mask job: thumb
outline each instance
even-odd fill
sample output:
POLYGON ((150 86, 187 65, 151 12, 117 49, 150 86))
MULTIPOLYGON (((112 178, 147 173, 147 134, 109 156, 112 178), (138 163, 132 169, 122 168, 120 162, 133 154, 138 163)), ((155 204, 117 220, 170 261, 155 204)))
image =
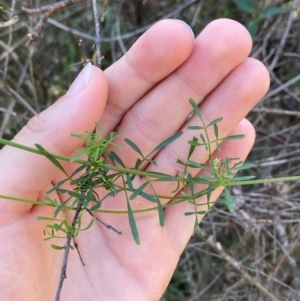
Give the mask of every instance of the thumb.
MULTIPOLYGON (((79 74, 69 89, 67 93, 46 110, 31 119, 28 123, 16 136, 13 141, 25 145, 32 147, 36 144, 41 144, 48 152, 69 156, 79 147, 82 145, 82 140, 70 137, 70 133, 82 134, 86 131, 92 131, 95 125, 95 121, 99 120, 105 107, 108 91, 107 82, 105 76, 101 70, 88 64, 79 74)), ((58 170, 48 159, 42 156, 11 147, 5 146, 0 152, 0 195, 6 195, 36 200, 41 190, 46 188, 55 176, 58 170)), ((31 209, 31 205, 4 200, 0 200, 0 221, 8 220, 27 212, 31 209)))

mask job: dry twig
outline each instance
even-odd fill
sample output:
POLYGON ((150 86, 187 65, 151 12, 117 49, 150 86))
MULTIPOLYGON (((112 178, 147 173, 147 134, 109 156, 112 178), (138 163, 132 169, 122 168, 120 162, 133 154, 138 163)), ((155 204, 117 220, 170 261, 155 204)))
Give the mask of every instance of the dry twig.
POLYGON ((223 250, 222 246, 219 242, 215 242, 211 239, 207 238, 205 232, 200 228, 199 227, 196 231, 196 235, 198 235, 203 239, 205 240, 206 244, 210 246, 212 248, 225 260, 233 267, 248 281, 253 285, 260 291, 265 295, 272 301, 280 301, 279 299, 267 290, 258 282, 244 269, 240 263, 236 261, 236 260, 223 250))
POLYGON ((44 6, 40 8, 30 9, 22 6, 22 10, 29 15, 42 14, 44 14, 43 15, 31 33, 27 34, 30 42, 36 41, 39 39, 41 31, 42 31, 47 22, 49 18, 52 14, 65 8, 71 5, 76 4, 87 1, 88 0, 67 0, 44 6))

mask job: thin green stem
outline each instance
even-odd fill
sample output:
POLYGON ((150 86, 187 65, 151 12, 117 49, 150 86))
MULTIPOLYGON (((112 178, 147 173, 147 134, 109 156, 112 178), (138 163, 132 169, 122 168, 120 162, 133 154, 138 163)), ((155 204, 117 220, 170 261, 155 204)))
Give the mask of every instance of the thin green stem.
POLYGON ((300 180, 300 176, 290 176, 288 177, 284 177, 265 179, 252 180, 244 181, 234 181, 234 180, 226 184, 226 186, 235 186, 248 185, 265 184, 283 182, 292 181, 296 181, 300 180))
MULTIPOLYGON (((47 202, 37 201, 32 200, 28 199, 9 196, 4 195, 0 195, 0 198, 15 201, 22 202, 35 205, 46 206, 56 208, 60 205, 59 204, 56 206, 47 202)), ((94 212, 108 214, 126 214, 129 212, 126 210, 104 210, 98 209, 93 211, 94 212)), ((183 199, 179 197, 177 198, 173 198, 171 203, 170 203, 163 205, 163 208, 167 208, 186 201, 186 199, 183 199)), ((151 211, 157 210, 157 206, 153 207, 152 207, 145 209, 133 210, 133 213, 143 213, 151 211)), ((69 206, 66 205, 64 208, 68 210, 75 210, 73 207, 73 209, 69 206)), ((171 197, 165 197, 157 196, 160 198, 167 198, 169 199, 171 197)))
MULTIPOLYGON (((252 185, 274 183, 292 181, 296 181, 300 180, 300 176, 290 176, 288 177, 283 177, 267 179, 263 179, 242 181, 233 181, 226 183, 226 186, 231 186, 252 185)), ((162 179, 166 177, 172 178, 172 176, 166 175, 159 173, 148 172, 116 166, 107 164, 103 164, 104 168, 126 174, 133 174, 145 177, 158 179, 162 179)), ((3 144, 30 152, 40 155, 44 155, 38 149, 26 146, 15 142, 0 138, 0 144, 3 144)), ((0 195, 0 198, 11 200, 24 202, 36 205, 40 205, 56 207, 46 202, 38 201, 15 197, 10 196, 0 195)), ((71 157, 55 154, 50 154, 57 159, 69 162, 71 161, 71 157)), ((174 181, 186 183, 187 182, 186 178, 175 176, 173 175, 174 181)), ((88 166, 92 164, 88 161, 78 159, 72 163, 84 164, 88 166)), ((99 210, 99 212, 106 213, 125 213, 128 211, 107 211, 99 210)), ((144 210, 138 210, 134 212, 143 212, 156 209, 156 207, 144 210)), ((216 179, 206 180, 202 184, 207 184, 210 182, 216 182, 216 179)), ((197 184, 202 181, 197 180, 197 184)))
MULTIPOLYGON (((20 149, 33 153, 44 156, 45 155, 38 150, 38 149, 20 144, 15 142, 0 138, 0 144, 2 144, 6 145, 20 149)), ((55 158, 61 160, 70 162, 71 158, 66 156, 55 154, 49 153, 55 158)), ((84 164, 86 165, 90 165, 92 164, 87 161, 77 159, 79 160, 74 161, 74 163, 84 164)))
POLYGON ((24 198, 16 197, 11 196, 3 195, 0 194, 0 199, 4 199, 9 200, 21 202, 35 205, 39 205, 53 207, 55 208, 56 206, 47 202, 33 200, 24 198))

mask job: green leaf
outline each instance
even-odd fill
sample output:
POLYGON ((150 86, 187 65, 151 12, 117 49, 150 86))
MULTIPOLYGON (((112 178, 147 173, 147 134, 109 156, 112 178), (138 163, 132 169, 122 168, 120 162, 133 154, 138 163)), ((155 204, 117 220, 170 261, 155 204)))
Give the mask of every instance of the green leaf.
POLYGON ((216 147, 218 151, 221 151, 221 146, 217 141, 216 143, 216 147))
POLYGON ((197 130, 204 129, 204 127, 200 126, 188 126, 187 129, 192 130, 197 130))
POLYGON ((230 169, 232 170, 239 170, 237 171, 248 169, 253 167, 253 164, 251 163, 247 163, 239 166, 235 166, 230 169))
MULTIPOLYGON (((163 227, 165 223, 164 212, 162 205, 158 196, 155 194, 155 198, 157 205, 157 206, 159 217, 160 226, 163 227)), ((153 192, 155 193, 155 191, 153 192)))
POLYGON ((74 162, 78 159, 84 155, 86 155, 88 152, 89 151, 85 148, 78 148, 77 150, 76 148, 76 153, 70 160, 70 162, 74 162))
POLYGON ((237 135, 233 135, 222 138, 219 140, 236 140, 245 138, 245 135, 241 134, 237 135))
POLYGON ((208 187, 207 188, 207 203, 209 203, 211 197, 212 189, 212 183, 209 183, 208 187))
POLYGON ((74 133, 70 133, 70 137, 82 139, 82 140, 86 140, 86 135, 78 134, 74 133))
POLYGON ((187 166, 188 166, 192 168, 199 168, 207 170, 209 170, 209 168, 204 164, 192 161, 193 160, 188 160, 187 162, 187 166))
POLYGON ((150 201, 150 202, 157 203, 157 197, 155 197, 143 191, 141 191, 140 195, 144 198, 150 201))
POLYGON ((226 188, 224 189, 225 201, 230 212, 233 212, 234 210, 234 205, 233 200, 228 189, 226 188))
POLYGON ((199 225, 198 215, 196 213, 195 218, 195 220, 193 232, 195 232, 197 229, 199 225))
POLYGON ((97 194, 98 193, 93 191, 93 187, 89 185, 87 192, 86 191, 87 199, 88 199, 92 201, 97 202, 99 201, 99 195, 97 194))
POLYGON ((213 125, 215 125, 223 120, 223 117, 220 117, 216 119, 211 122, 206 126, 209 127, 213 125))
POLYGON ((66 175, 67 175, 68 178, 69 176, 57 159, 44 148, 40 145, 39 144, 35 144, 35 146, 40 152, 42 154, 47 158, 57 167, 66 175))
POLYGON ((144 162, 142 160, 138 158, 135 164, 135 169, 139 169, 140 165, 144 162))
POLYGON ((68 199, 60 204, 56 209, 54 213, 54 218, 56 218, 59 213, 65 206, 69 201, 70 199, 69 197, 68 199))
POLYGON ((62 227, 63 222, 60 224, 55 223, 53 224, 47 224, 46 227, 52 229, 56 231, 64 231, 64 229, 62 227))
POLYGON ((246 26, 247 29, 252 37, 255 37, 258 32, 259 29, 257 21, 251 21, 247 23, 246 26))
POLYGON ((62 250, 65 248, 63 246, 59 246, 57 245, 51 244, 51 247, 56 250, 62 250))
POLYGON ((133 200, 135 198, 139 195, 140 195, 143 190, 148 184, 148 182, 147 182, 143 184, 138 188, 139 189, 134 190, 133 194, 129 197, 129 200, 133 200))
POLYGON ((162 142, 156 147, 155 147, 153 151, 151 151, 147 157, 148 157, 153 153, 158 151, 167 145, 179 138, 183 133, 182 131, 179 132, 171 136, 162 142))
POLYGON ((196 145, 191 143, 196 143, 198 142, 198 138, 194 137, 193 137, 192 141, 189 141, 191 145, 188 156, 188 160, 189 160, 193 153, 196 147, 196 145))
POLYGON ((193 211, 195 212, 185 212, 184 215, 189 216, 197 214, 203 215, 207 213, 206 211, 195 211, 197 212, 193 211))
MULTIPOLYGON (((101 135, 102 131, 100 124, 98 123, 100 122, 95 122, 95 126, 97 130, 101 135)), ((111 133, 109 134, 111 135, 113 133, 115 133, 113 132, 111 133)))
POLYGON ((181 182, 177 181, 177 184, 176 188, 172 191, 171 192, 171 193, 175 193, 179 191, 180 187, 180 183, 181 182))
POLYGON ((84 231, 85 231, 91 228, 94 223, 95 219, 96 218, 93 218, 88 225, 88 226, 82 229, 79 230, 84 231))
POLYGON ((203 145, 204 144, 198 143, 198 139, 196 138, 194 137, 193 140, 189 140, 188 143, 189 144, 195 148, 195 147, 203 145), (194 139, 195 138, 195 141, 194 139))
POLYGON ((157 166, 157 162, 155 160, 149 159, 145 159, 145 161, 149 162, 149 163, 154 165, 157 166))
POLYGON ((194 212, 185 212, 184 215, 187 216, 195 215, 196 214, 195 210, 194 212))
POLYGON ((202 122, 202 115, 199 108, 196 103, 195 103, 193 99, 189 99, 189 101, 195 112, 199 117, 202 122))
POLYGON ((57 189, 67 181, 69 180, 67 177, 66 179, 59 181, 55 186, 50 189, 51 190, 46 191, 47 194, 49 194, 54 191, 57 190, 59 190, 57 189))
POLYGON ((231 179, 231 182, 245 181, 250 180, 255 178, 255 177, 254 175, 250 175, 248 176, 238 176, 231 179))
POLYGON ((116 192, 115 191, 111 191, 105 195, 99 202, 90 208, 90 211, 93 211, 99 209, 101 207, 102 203, 106 198, 111 196, 115 196, 116 192))
POLYGON ((85 169, 87 166, 83 164, 81 165, 72 173, 70 177, 72 178, 74 176, 78 173, 85 169))
POLYGON ((52 205, 52 206, 57 207, 59 205, 56 199, 52 199, 48 196, 46 195, 44 199, 52 205))
POLYGON ((133 187, 131 178, 129 174, 126 174, 126 181, 128 188, 130 191, 134 191, 134 188, 133 187))
POLYGON ((102 199, 101 201, 97 203, 93 206, 90 208, 90 211, 98 210, 101 206, 102 204, 102 199))
POLYGON ((53 221, 53 218, 39 216, 37 217, 37 221, 41 221, 45 220, 49 221, 53 221))
POLYGON ((123 191, 123 188, 119 188, 121 189, 116 189, 109 191, 107 195, 104 196, 101 200, 102 203, 106 198, 111 196, 115 197, 118 192, 123 191))
POLYGON ((91 174, 84 174, 80 177, 71 181, 71 185, 75 185, 78 186, 78 184, 86 182, 91 178, 94 176, 97 176, 98 175, 98 171, 97 173, 91 174))
MULTIPOLYGON (((117 133, 113 131, 112 133, 111 131, 107 138, 108 141, 111 142, 117 137, 117 133)), ((113 145, 116 146, 120 151, 121 149, 119 145, 113 145)), ((100 127, 99 125, 99 127, 98 130, 100 127)), ((99 131, 101 131, 100 129, 99 131)))
POLYGON ((218 126, 215 124, 213 125, 214 129, 214 133, 216 138, 217 141, 218 139, 218 134, 219 134, 218 130, 218 126))
POLYGON ((230 169, 229 165, 231 161, 229 157, 226 157, 225 160, 225 164, 226 170, 229 170, 230 169))
POLYGON ((177 159, 176 163, 181 164, 179 165, 184 165, 184 166, 187 164, 182 161, 183 160, 177 159))
POLYGON ((87 197, 84 195, 85 194, 75 192, 73 191, 67 191, 67 192, 69 195, 78 199, 81 200, 87 197))
POLYGON ((210 176, 202 176, 200 177, 194 177, 194 183, 207 184, 211 182, 211 181, 215 179, 210 176))
MULTIPOLYGON (((69 190, 65 189, 58 188, 57 191, 58 192, 62 194, 68 193, 69 190)), ((58 203, 58 205, 59 205, 59 204, 58 203)))
POLYGON ((140 240, 137 227, 133 212, 128 199, 127 198, 127 203, 128 217, 131 230, 132 234, 137 245, 141 244, 140 243, 140 240))
POLYGON ((206 146, 206 142, 204 137, 203 134, 200 134, 200 137, 204 145, 206 146))
POLYGON ((129 139, 125 138, 124 141, 135 151, 142 156, 143 159, 144 157, 141 151, 137 145, 132 141, 129 139))
POLYGON ((285 7, 269 7, 262 12, 260 16, 262 18, 267 18, 276 15, 288 12, 292 10, 292 6, 289 6, 285 7))
POLYGON ((256 8, 256 5, 254 1, 252 0, 232 0, 238 7, 240 9, 243 11, 247 12, 251 12, 252 10, 256 8))
POLYGON ((94 176, 95 180, 94 180, 91 182, 90 182, 88 187, 92 187, 92 188, 100 185, 101 186, 103 187, 104 185, 102 184, 108 183, 113 186, 113 181, 116 175, 117 175, 116 173, 107 175, 106 172, 106 170, 100 169, 98 169, 98 174, 94 176), (101 177, 98 177, 99 176, 101 177))
POLYGON ((115 152, 111 151, 108 156, 113 162, 113 163, 116 162, 120 165, 125 168, 125 166, 121 159, 120 158, 115 152))
POLYGON ((188 173, 187 178, 188 184, 191 191, 192 196, 193 198, 194 190, 194 184, 192 176, 190 173, 188 173))
MULTIPOLYGON (((77 223, 77 227, 75 228, 72 226, 67 227, 67 231, 66 229, 67 235, 70 234, 74 237, 72 238, 76 238, 79 232, 79 229, 81 229, 82 221, 82 215, 81 213, 78 217, 77 223)), ((82 214, 82 211, 81 212, 82 214)))

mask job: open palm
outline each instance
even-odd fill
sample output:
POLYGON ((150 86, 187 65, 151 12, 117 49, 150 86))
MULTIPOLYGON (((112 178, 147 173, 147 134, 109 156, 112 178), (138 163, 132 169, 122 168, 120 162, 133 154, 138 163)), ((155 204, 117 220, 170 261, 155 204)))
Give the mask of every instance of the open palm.
MULTIPOLYGON (((189 148, 186 141, 192 138, 192 133, 186 130, 187 125, 199 125, 199 120, 194 116, 188 119, 192 109, 187 99, 192 98, 199 104, 204 117, 207 122, 221 116, 225 119, 220 126, 220 136, 236 133, 247 135, 243 141, 224 142, 218 156, 246 157, 252 146, 255 134, 252 126, 244 117, 268 89, 269 77, 265 67, 255 59, 247 58, 251 49, 251 39, 245 28, 236 22, 224 19, 211 22, 195 40, 187 26, 178 20, 164 20, 151 27, 133 46, 127 54, 104 72, 94 67, 86 67, 68 92, 49 108, 31 120, 13 140, 31 146, 38 143, 51 152, 70 156, 83 143, 78 139, 70 138, 70 133, 82 133, 93 130, 95 120, 99 122, 105 133, 115 130, 123 134, 114 141, 123 148, 118 154, 127 167, 133 167, 138 155, 123 141, 128 138, 136 143, 146 155, 162 141, 179 130, 185 132, 181 137, 154 155, 157 165, 144 166, 145 170, 158 171, 174 175, 181 170, 176 161, 179 157, 184 160, 189 148)), ((132 237, 127 215, 98 215, 102 220, 123 232, 121 236, 97 223, 87 231, 79 234, 77 241, 85 266, 81 264, 76 251, 71 251, 61 301, 94 300, 159 300, 172 276, 180 255, 193 231, 194 217, 184 216, 184 212, 189 210, 187 203, 165 208, 165 226, 160 228, 158 216, 155 212, 135 214, 142 244, 136 245, 132 237)), ((62 265, 63 251, 53 250, 47 242, 43 242, 45 223, 35 221, 38 215, 53 216, 53 208, 0 200, 0 300, 54 300, 62 265)), ((0 152, 0 194, 36 200, 43 200, 45 192, 64 177, 47 158, 5 146, 0 152)), ((103 209, 126 210, 126 198, 121 194, 103 202, 103 209)), ((156 183, 155 189, 158 195, 169 195, 170 199, 161 201, 167 203, 172 201, 173 182, 156 183)), ((139 197, 130 202, 134 209, 143 209, 152 206, 144 199, 139 197)), ((207 153, 198 151, 193 154, 193 160, 204 163, 207 159, 207 153)), ((72 172, 75 167, 71 164, 62 163, 67 171, 72 172)), ((136 177, 135 186, 140 186, 144 179, 136 177)), ((53 193, 52 197, 63 200, 63 196, 53 193)), ((212 197, 216 199, 221 190, 217 190, 212 197)), ((64 241, 56 241, 60 246, 64 241)))

